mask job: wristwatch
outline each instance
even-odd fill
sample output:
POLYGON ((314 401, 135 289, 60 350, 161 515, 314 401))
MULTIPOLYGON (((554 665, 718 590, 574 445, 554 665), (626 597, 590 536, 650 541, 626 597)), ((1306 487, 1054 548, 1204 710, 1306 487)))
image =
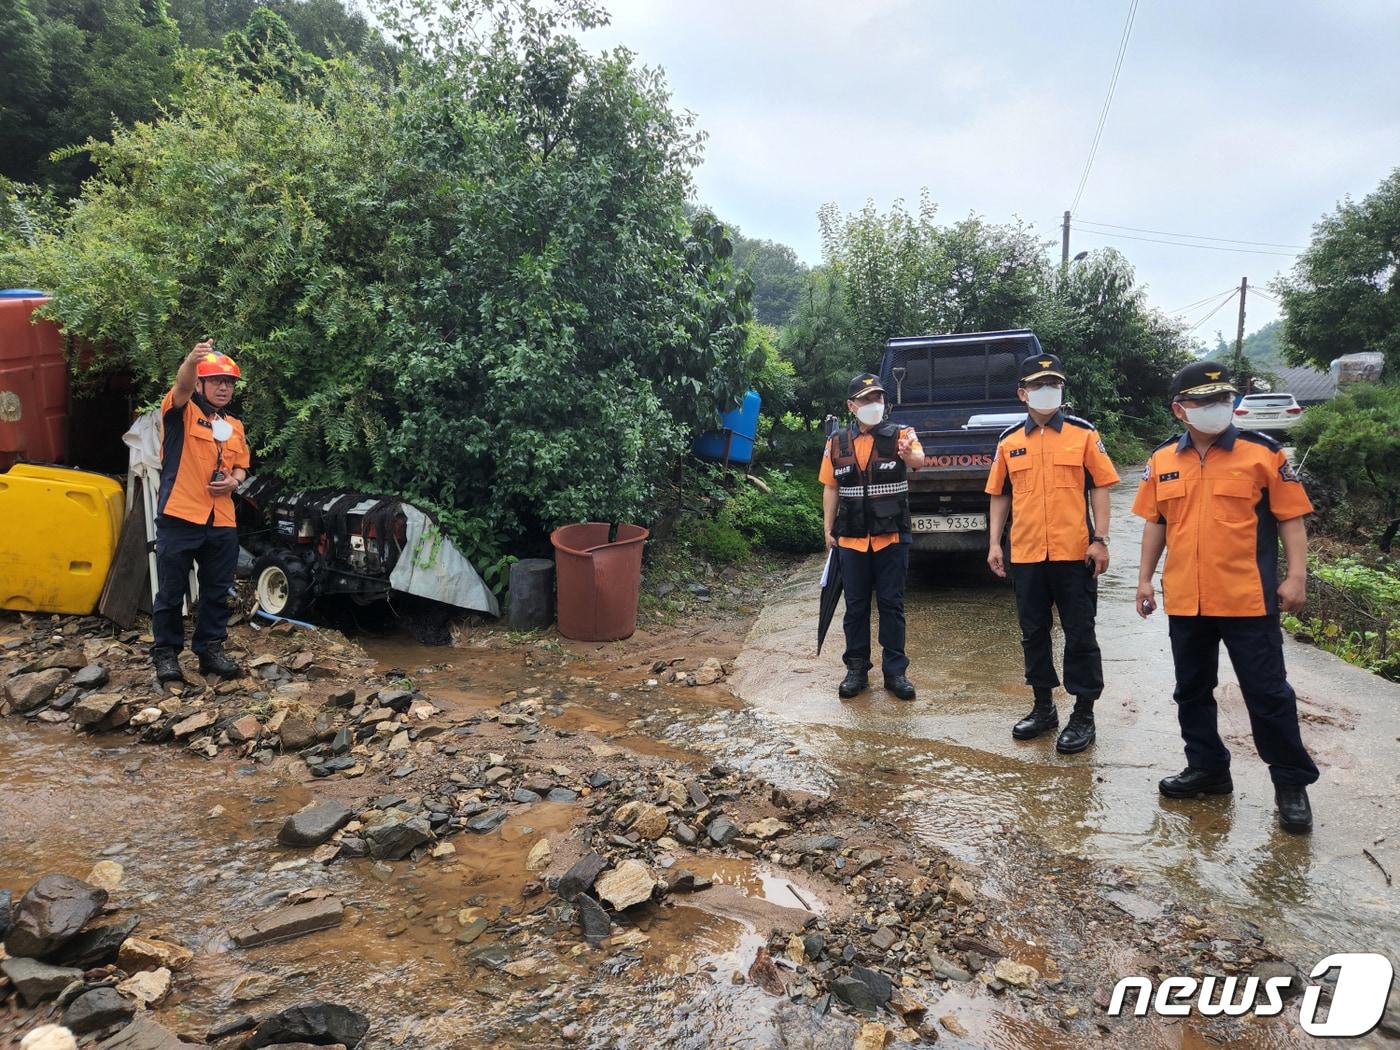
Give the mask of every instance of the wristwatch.
POLYGON ((1091 543, 1103 543, 1106 547, 1109 543, 1108 537, 1094 534, 1096 535, 1091 535, 1091 543))

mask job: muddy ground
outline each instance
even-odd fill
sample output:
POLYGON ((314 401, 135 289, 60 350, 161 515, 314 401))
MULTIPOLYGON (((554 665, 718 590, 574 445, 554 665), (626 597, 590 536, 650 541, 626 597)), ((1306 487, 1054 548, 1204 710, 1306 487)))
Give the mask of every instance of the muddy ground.
MULTIPOLYGON (((157 694, 141 655, 145 641, 89 620, 12 617, 0 621, 0 668, 12 683, 58 653, 69 664, 50 701, 0 720, 0 888, 18 896, 49 871, 85 878, 101 859, 122 865, 102 922, 141 917, 137 932, 193 951, 149 1015, 187 1042, 239 1047, 257 1022, 299 1002, 346 1003, 369 1019, 365 1047, 541 1046, 850 1047, 859 1037, 951 1046, 1293 1046, 1305 1043, 1294 998, 1278 1018, 1109 1018, 1104 1008, 1115 980, 1130 975, 1282 973, 1314 963, 1318 949, 1395 951, 1395 898, 1359 851, 1363 835, 1380 864, 1395 871, 1393 705, 1326 654, 1289 651, 1324 780, 1314 795, 1320 822, 1312 841, 1281 838, 1238 723, 1229 728, 1240 788, 1232 802, 1164 806, 1151 791, 1156 777, 1179 767, 1179 747, 1163 722, 1165 623, 1141 625, 1108 611, 1135 568, 1118 548, 1101 619, 1110 683, 1093 752, 1063 760, 1043 741, 1015 746, 1007 730, 1024 705, 1009 593, 973 574, 917 564, 911 579, 911 650, 920 700, 904 706, 878 692, 841 706, 830 661, 811 656, 812 569, 706 581, 712 602, 686 601, 666 625, 605 646, 476 629, 443 650, 391 638, 351 643, 335 632, 236 627, 235 646, 254 674, 234 685, 157 694), (563 876, 588 853, 660 885, 589 930, 563 876), (337 925, 273 944, 239 948, 229 931, 310 891, 344 902, 337 925), (354 819, 317 850, 278 843, 285 819, 311 800, 344 802, 354 819), (367 855, 368 831, 388 810, 429 821, 427 838, 401 858, 367 855), (115 711, 76 731, 73 713, 95 695, 118 695, 115 711), (109 682, 69 696, 70 676, 102 662, 109 682), (234 722, 253 714, 253 737, 231 740, 234 722)), ((0 1015, 0 1046, 63 1012, 49 1003, 23 1007, 11 996, 0 1015)), ((126 971, 96 968, 88 983, 125 978, 126 971)))

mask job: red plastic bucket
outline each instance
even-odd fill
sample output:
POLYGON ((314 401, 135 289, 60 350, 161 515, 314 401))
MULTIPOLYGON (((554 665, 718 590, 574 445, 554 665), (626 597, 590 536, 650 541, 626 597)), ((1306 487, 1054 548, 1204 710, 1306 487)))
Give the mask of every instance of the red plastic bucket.
POLYGON ((585 641, 608 641, 626 638, 634 633, 641 579, 642 553, 649 531, 637 525, 619 524, 615 541, 608 543, 609 523, 590 522, 563 526, 553 531, 550 538, 555 551, 558 629, 567 638, 585 641))

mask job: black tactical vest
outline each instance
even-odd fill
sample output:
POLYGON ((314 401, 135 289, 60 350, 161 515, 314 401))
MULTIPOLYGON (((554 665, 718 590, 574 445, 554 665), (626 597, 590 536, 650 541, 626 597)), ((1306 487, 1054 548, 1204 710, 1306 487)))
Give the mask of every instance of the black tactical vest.
POLYGON ((874 445, 867 467, 862 471, 855 455, 853 430, 849 429, 834 434, 831 439, 830 457, 838 488, 839 501, 833 530, 834 535, 857 538, 895 533, 908 533, 911 529, 906 468, 896 451, 901 427, 886 421, 872 430, 874 445))

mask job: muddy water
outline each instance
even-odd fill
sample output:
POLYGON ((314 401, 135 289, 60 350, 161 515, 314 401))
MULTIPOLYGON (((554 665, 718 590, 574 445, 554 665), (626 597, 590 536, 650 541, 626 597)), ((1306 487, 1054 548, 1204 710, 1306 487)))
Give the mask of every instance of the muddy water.
MULTIPOLYGON (((1165 885, 1189 902, 1209 903, 1259 923, 1274 942, 1306 959, 1331 951, 1385 951, 1400 958, 1400 893, 1361 851, 1367 848, 1394 877, 1400 867, 1400 689, 1314 648, 1286 642, 1290 677, 1299 694, 1305 739, 1323 775, 1311 792, 1317 825, 1311 837, 1295 837, 1278 830, 1268 772, 1254 752, 1246 713, 1227 660, 1221 657, 1220 730, 1235 756, 1233 797, 1177 803, 1159 798, 1156 780, 1185 766, 1171 694, 1173 675, 1163 614, 1142 622, 1132 608, 1140 527, 1127 515, 1133 486, 1125 483, 1115 494, 1114 564, 1101 582, 1099 628, 1107 685, 1097 708, 1098 743, 1079 756, 1059 756, 1050 736, 1024 744, 1011 739, 1009 728, 1028 708, 1012 594, 977 562, 916 561, 909 576, 907 648, 919 700, 901 704, 877 687, 849 703, 835 697, 842 645, 839 617, 820 659, 813 652, 819 561, 809 566, 762 611, 739 662, 734 688, 827 765, 840 789, 885 805, 939 845, 974 863, 1013 856, 1018 837, 1032 835, 1060 850, 1125 866, 1165 885)), ((1073 702, 1059 697, 1062 720, 1073 702)))

